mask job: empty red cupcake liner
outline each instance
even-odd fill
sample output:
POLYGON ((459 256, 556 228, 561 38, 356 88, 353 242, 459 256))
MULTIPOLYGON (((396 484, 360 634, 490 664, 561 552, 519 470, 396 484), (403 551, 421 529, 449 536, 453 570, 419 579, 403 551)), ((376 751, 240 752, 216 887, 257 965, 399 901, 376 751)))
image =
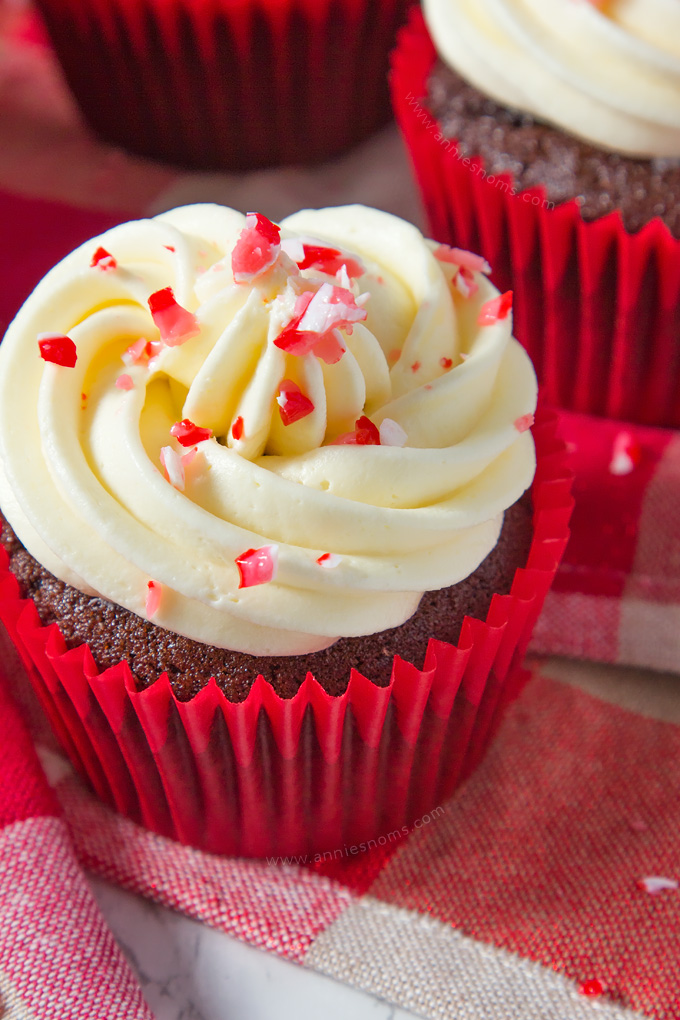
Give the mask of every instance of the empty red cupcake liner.
POLYGON ((243 170, 275 164, 313 163, 329 159, 361 142, 391 117, 387 80, 388 56, 412 0, 192 0, 37 0, 62 69, 88 123, 101 137, 140 155, 199 170, 243 170))
POLYGON ((420 10, 416 10, 401 33, 392 60, 391 86, 394 111, 408 149, 427 212, 433 238, 482 253, 493 268, 493 280, 501 290, 514 290, 514 333, 530 353, 548 402, 573 410, 659 426, 680 428, 680 244, 657 217, 636 234, 627 233, 618 212, 589 223, 583 221, 576 200, 551 207, 540 187, 517 193, 511 175, 487 175, 482 158, 460 158, 456 141, 443 138, 437 122, 426 107, 427 81, 437 55, 420 10))
POLYGON ((533 488, 534 536, 526 568, 517 570, 510 594, 494 596, 486 621, 466 617, 457 647, 432 638, 422 671, 395 656, 390 686, 379 687, 353 669, 345 694, 334 698, 308 673, 295 697, 285 701, 259 676, 244 702, 231 703, 212 680, 190 701, 177 700, 166 675, 139 692, 126 661, 99 673, 87 645, 68 650, 57 625, 42 626, 31 600, 22 598, 3 551, 0 567, 0 616, 56 734, 75 766, 102 799, 125 815, 159 833, 207 851, 249 856, 333 853, 394 837, 443 802, 479 761, 507 703, 520 690, 525 674, 521 664, 529 637, 565 547, 572 502, 564 446, 555 436, 555 417, 544 412, 534 430, 539 460, 533 488))

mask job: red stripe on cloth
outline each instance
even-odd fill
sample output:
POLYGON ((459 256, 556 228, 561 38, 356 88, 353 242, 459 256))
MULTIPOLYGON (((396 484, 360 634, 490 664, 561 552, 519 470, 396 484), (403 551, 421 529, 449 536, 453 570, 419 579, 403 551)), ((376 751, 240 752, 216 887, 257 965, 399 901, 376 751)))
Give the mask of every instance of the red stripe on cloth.
POLYGON ((32 743, 22 720, 6 689, 4 679, 0 676, 0 717, 2 728, 0 739, 0 827, 31 817, 61 814, 56 799, 46 782, 32 743))
POLYGON ((0 289, 0 338, 25 299, 48 270, 75 248, 90 238, 113 226, 130 218, 126 213, 114 214, 82 209, 66 204, 38 199, 0 191, 0 219, 2 223, 3 267, 3 285, 0 289))
POLYGON ((642 504, 646 489, 656 470, 667 444, 675 433, 670 431, 637 426, 560 411, 560 433, 572 447, 572 467, 576 475, 573 490, 575 506, 570 525, 572 534, 554 584, 554 590, 561 592, 579 592, 592 595, 620 596, 634 562, 642 504), (640 450, 640 461, 629 474, 615 475, 609 470, 615 439, 621 431, 631 431, 640 450))
POLYGON ((509 711, 488 756, 436 823, 411 836, 370 889, 371 896, 441 919, 467 935, 535 960, 578 982, 597 977, 612 999, 661 1020, 679 1020, 680 1008, 680 890, 651 895, 637 887, 638 880, 649 875, 680 879, 680 727, 627 712, 538 674, 509 711))
POLYGON ((74 855, 63 819, 35 818, 13 824, 0 831, 0 871, 2 882, 0 901, 0 971, 10 987, 9 1001, 2 1002, 12 1016, 53 1020, 153 1020, 130 968, 106 927, 74 855))
POLYGON ((647 488, 641 510, 638 542, 632 572, 626 587, 626 596, 641 599, 647 602, 680 604, 680 433, 674 432, 665 448, 656 473, 647 488))

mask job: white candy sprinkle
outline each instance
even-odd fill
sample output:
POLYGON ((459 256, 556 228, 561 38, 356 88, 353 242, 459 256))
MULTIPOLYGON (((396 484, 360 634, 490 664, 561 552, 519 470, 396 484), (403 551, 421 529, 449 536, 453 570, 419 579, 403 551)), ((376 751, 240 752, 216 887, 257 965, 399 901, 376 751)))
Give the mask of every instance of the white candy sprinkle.
POLYGON ((654 895, 662 891, 669 890, 674 890, 678 888, 679 884, 677 880, 659 876, 647 876, 638 880, 638 886, 648 893, 654 895))
POLYGON ((379 427, 381 446, 405 447, 407 440, 407 434, 401 426, 395 421, 389 418, 384 418, 379 427))

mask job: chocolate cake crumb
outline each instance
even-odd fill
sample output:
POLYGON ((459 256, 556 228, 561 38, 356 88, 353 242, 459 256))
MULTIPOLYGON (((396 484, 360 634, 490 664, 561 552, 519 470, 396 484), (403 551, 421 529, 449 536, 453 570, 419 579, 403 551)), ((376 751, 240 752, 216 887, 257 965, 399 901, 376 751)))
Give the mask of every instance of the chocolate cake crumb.
POLYGON ((282 698, 292 698, 309 670, 329 693, 337 696, 345 691, 352 666, 381 687, 390 682, 392 658, 395 652, 421 669, 431 635, 453 643, 458 639, 464 615, 485 619, 494 593, 509 593, 516 568, 526 565, 532 537, 532 509, 528 494, 506 512, 498 544, 475 572, 456 586, 425 593, 415 614, 402 626, 367 636, 341 639, 324 651, 296 656, 256 656, 211 646, 168 631, 103 598, 89 596, 54 577, 29 554, 1 514, 1 541, 8 552, 11 570, 19 582, 22 596, 31 598, 43 624, 57 622, 69 648, 87 643, 100 670, 126 659, 140 690, 148 686, 165 670, 179 700, 190 700, 212 675, 231 702, 244 700, 260 672, 282 698))
POLYGON ((652 159, 628 157, 595 146, 536 119, 530 115, 501 105, 478 90, 438 59, 428 80, 428 95, 423 101, 438 122, 442 134, 448 139, 457 139, 460 158, 479 156, 483 159, 486 173, 491 175, 510 174, 514 179, 516 192, 543 185, 548 200, 556 204, 577 198, 584 221, 591 221, 619 209, 626 230, 633 234, 658 215, 676 239, 680 239, 680 159, 652 159))

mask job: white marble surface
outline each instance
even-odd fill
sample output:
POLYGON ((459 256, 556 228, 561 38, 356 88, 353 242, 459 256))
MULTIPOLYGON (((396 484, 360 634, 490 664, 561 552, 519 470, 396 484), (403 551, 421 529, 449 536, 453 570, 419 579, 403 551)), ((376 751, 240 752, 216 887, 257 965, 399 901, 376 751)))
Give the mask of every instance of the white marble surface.
POLYGON ((92 890, 113 932, 136 973, 147 1001, 158 1020, 292 1020, 405 1020, 415 1020, 414 1014, 251 946, 90 876, 92 890))

